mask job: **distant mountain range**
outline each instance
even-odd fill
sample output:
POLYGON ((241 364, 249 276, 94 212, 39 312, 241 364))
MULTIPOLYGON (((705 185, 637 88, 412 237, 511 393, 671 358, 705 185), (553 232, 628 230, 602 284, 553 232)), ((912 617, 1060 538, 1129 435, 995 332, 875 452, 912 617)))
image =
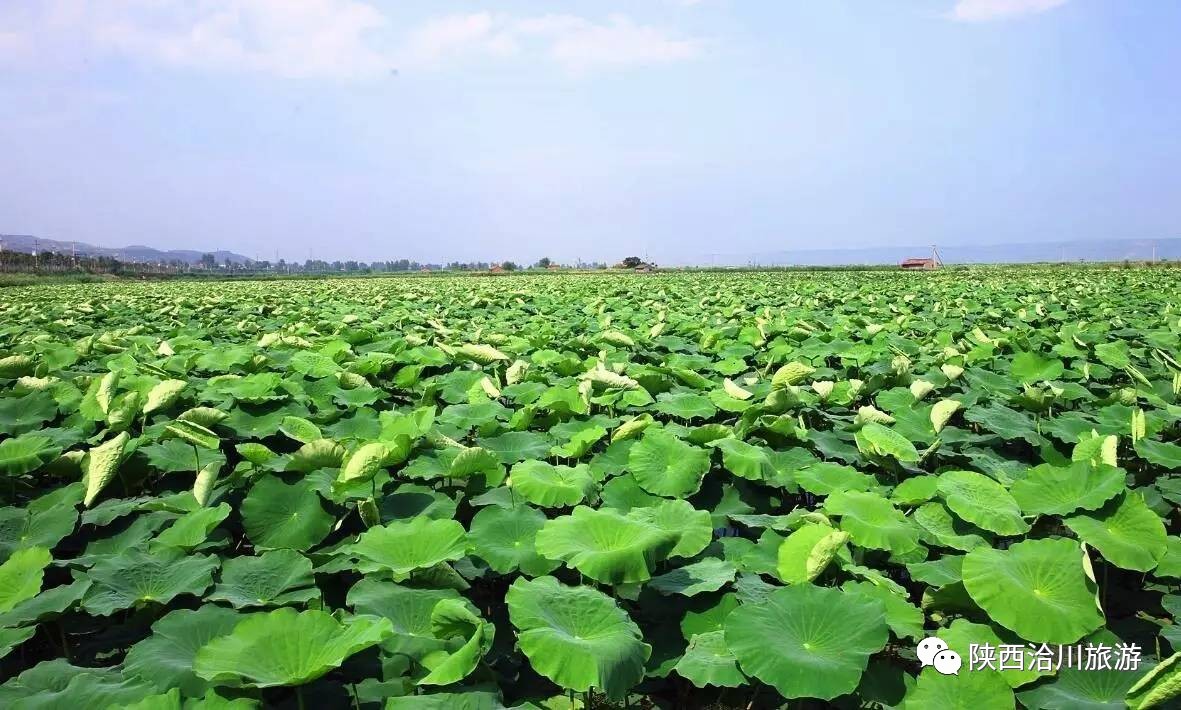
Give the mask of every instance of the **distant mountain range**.
MULTIPOLYGON (((1181 260, 1181 239, 1142 240, 1066 241, 1008 244, 980 245, 940 245, 937 250, 943 262, 949 264, 1064 262, 1108 262, 1151 260, 1155 254, 1157 260, 1181 260)), ((738 266, 754 265, 767 266, 803 265, 812 266, 896 264, 909 257, 930 257, 932 249, 930 245, 854 248, 782 250, 743 254, 709 254, 690 262, 673 259, 667 263, 693 263, 697 265, 738 266)))
MULTIPOLYGON (((1177 239, 1139 240, 1069 241, 983 245, 947 245, 938 247, 940 257, 946 264, 1064 262, 1110 262, 1151 260, 1154 256, 1158 260, 1181 260, 1181 238, 1177 239)), ((703 255, 674 255, 659 261, 666 266, 786 266, 790 265, 815 266, 897 264, 906 258, 931 256, 931 245, 848 248, 780 250, 751 253, 719 253, 703 255)), ((219 264, 228 259, 234 264, 250 261, 246 256, 226 250, 162 250, 140 245, 115 248, 22 235, 0 235, 3 249, 22 252, 47 251, 69 254, 73 247, 78 255, 112 257, 124 262, 143 263, 166 263, 175 260, 191 264, 199 263, 203 254, 212 253, 219 264)))
POLYGON ((4 250, 28 253, 49 251, 70 254, 72 249, 80 256, 101 256, 112 257, 120 261, 134 263, 166 263, 177 260, 183 263, 195 264, 200 262, 202 255, 208 253, 213 254, 219 265, 228 259, 233 263, 243 263, 249 260, 247 256, 224 250, 161 250, 146 246, 136 245, 115 248, 97 246, 82 242, 74 242, 54 240, 27 235, 0 234, 0 238, 4 250))

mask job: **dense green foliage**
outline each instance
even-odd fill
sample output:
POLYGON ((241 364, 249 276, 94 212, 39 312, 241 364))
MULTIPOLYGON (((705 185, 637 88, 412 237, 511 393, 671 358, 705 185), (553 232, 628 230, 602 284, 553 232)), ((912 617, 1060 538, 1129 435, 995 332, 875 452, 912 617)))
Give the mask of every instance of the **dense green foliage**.
POLYGON ((776 707, 786 703, 928 707, 1148 707, 1181 691, 1174 644, 1181 643, 1181 539, 1175 509, 1181 502, 1181 275, 1173 271, 972 269, 918 274, 833 272, 114 284, 13 288, 0 294, 0 649, 2 707, 246 708, 254 706, 495 708, 503 704, 776 707), (1051 673, 979 670, 946 677, 918 666, 914 644, 936 634, 965 656, 967 643, 1137 643, 1144 654, 1139 672, 1051 673))

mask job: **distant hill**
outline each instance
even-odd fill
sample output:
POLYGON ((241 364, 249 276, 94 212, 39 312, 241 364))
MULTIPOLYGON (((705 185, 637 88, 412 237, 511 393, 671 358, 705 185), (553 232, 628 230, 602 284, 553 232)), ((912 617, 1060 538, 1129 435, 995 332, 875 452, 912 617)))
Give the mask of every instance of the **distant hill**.
MULTIPOLYGON (((943 261, 948 264, 1067 262, 1110 262, 1148 260, 1152 259, 1154 245, 1156 260, 1181 260, 1181 239, 1144 240, 1065 241, 1007 244, 940 245, 938 249, 943 261)), ((671 258, 668 263, 690 263, 703 265, 740 266, 751 264, 765 266, 782 266, 791 265, 814 266, 897 264, 906 258, 931 256, 931 245, 856 248, 780 250, 742 254, 716 254, 704 255, 688 262, 671 258)))
POLYGON ((190 264, 199 263, 202 255, 211 252, 219 265, 228 259, 233 263, 242 263, 249 261, 248 257, 230 251, 220 250, 161 250, 146 246, 136 245, 115 248, 97 246, 82 242, 74 242, 54 240, 27 235, 16 235, 0 234, 4 250, 31 253, 35 251, 49 251, 70 254, 72 247, 79 256, 101 256, 112 257, 122 262, 139 263, 166 263, 176 260, 190 264))

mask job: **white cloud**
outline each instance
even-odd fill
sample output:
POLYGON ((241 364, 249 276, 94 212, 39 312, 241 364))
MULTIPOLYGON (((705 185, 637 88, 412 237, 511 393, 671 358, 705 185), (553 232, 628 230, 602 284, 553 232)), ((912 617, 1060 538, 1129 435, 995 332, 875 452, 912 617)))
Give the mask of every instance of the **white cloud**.
POLYGON ((464 57, 477 56, 503 56, 530 53, 538 54, 572 72, 580 73, 602 68, 670 63, 692 58, 702 51, 702 43, 698 40, 678 37, 662 29, 638 24, 625 15, 610 15, 605 22, 597 22, 579 16, 556 14, 522 17, 477 13, 442 17, 424 24, 412 32, 405 58, 412 65, 435 66, 464 57))
POLYGON ((1007 19, 1025 15, 1042 13, 1065 4, 1069 0, 958 0, 950 14, 951 18, 958 21, 971 22, 982 22, 1007 19))
POLYGON ((0 7, 0 60, 47 66, 75 57, 83 61, 110 54, 141 62, 201 70, 256 73, 288 78, 346 79, 381 76, 396 68, 437 68, 472 59, 523 57, 534 61, 549 60, 576 74, 599 68, 660 64, 691 58, 701 51, 701 42, 676 36, 660 28, 638 24, 624 15, 610 15, 604 22, 573 15, 522 16, 484 12, 441 16, 410 27, 396 27, 378 7, 367 0, 46 0, 43 4, 0 7))

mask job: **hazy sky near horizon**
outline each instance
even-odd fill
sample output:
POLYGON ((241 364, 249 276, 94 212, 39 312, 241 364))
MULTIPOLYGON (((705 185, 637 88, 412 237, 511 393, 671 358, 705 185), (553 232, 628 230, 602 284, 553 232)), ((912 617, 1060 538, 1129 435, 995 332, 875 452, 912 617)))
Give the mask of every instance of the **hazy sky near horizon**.
POLYGON ((617 259, 643 251, 662 264, 796 249, 932 243, 955 244, 1181 236, 1181 3, 1147 0, 846 0, 482 0, 8 0, 0 8, 0 231, 107 245, 232 250, 253 257, 451 260, 617 259))

